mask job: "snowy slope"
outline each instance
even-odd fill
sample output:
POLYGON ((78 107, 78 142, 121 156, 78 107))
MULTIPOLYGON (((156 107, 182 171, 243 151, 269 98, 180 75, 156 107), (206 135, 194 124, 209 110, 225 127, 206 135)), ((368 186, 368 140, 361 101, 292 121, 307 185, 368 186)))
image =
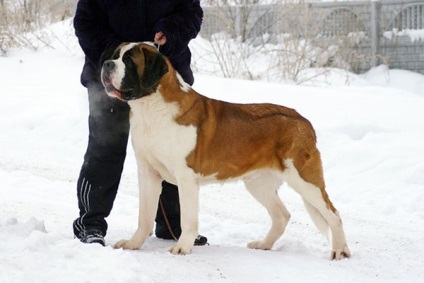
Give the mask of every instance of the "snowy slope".
POLYGON ((330 87, 309 87, 225 79, 197 74, 194 88, 207 96, 235 102, 272 102, 294 108, 311 120, 317 131, 319 146, 323 157, 327 188, 331 199, 342 215, 349 245, 353 255, 352 259, 333 262, 328 260, 330 245, 318 232, 307 215, 300 199, 290 188, 283 186, 279 193, 293 216, 284 235, 271 251, 248 250, 245 246, 249 241, 263 237, 269 226, 268 214, 244 189, 240 182, 201 187, 200 232, 209 238, 210 246, 195 247, 191 256, 173 256, 166 251, 173 243, 152 237, 140 251, 113 250, 114 241, 131 236, 136 226, 138 212, 136 170, 133 154, 130 147, 119 194, 108 222, 107 247, 84 245, 73 239, 71 224, 77 215, 76 182, 87 141, 87 91, 78 83, 83 57, 68 25, 55 27, 58 36, 56 50, 44 49, 34 52, 15 50, 0 58, 0 242, 0 282, 263 282, 424 282, 424 144, 424 76, 404 71, 377 68, 362 76, 351 75, 350 86, 341 85, 336 73, 329 77, 330 87))

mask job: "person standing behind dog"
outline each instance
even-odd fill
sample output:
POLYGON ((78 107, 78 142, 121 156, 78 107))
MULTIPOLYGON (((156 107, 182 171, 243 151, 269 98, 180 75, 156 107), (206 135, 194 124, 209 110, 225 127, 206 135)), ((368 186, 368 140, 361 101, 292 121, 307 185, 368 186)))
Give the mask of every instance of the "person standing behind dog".
MULTIPOLYGON (((79 216, 73 223, 74 236, 84 243, 98 243, 104 246, 107 229, 106 217, 110 214, 119 185, 125 159, 129 133, 129 106, 124 102, 108 97, 100 80, 100 63, 101 55, 106 49, 115 48, 123 42, 132 42, 151 41, 160 46, 160 51, 169 58, 174 67, 188 84, 192 85, 194 80, 192 71, 190 67, 191 55, 188 45, 191 39, 195 38, 200 30, 203 17, 203 11, 198 0, 78 0, 74 21, 75 32, 85 56, 85 61, 81 77, 81 84, 87 88, 89 104, 89 141, 77 184, 79 216)), ((155 233, 157 237, 167 239, 178 238, 181 233, 178 191, 175 186, 164 181, 157 214, 155 233)), ((199 235, 194 244, 202 245, 207 242, 207 238, 199 235)))

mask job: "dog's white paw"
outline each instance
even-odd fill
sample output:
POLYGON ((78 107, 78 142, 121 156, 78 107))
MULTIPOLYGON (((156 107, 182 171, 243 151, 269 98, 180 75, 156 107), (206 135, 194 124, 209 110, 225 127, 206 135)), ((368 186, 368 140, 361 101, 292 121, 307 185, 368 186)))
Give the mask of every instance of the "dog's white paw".
POLYGON ((141 244, 134 241, 128 240, 121 240, 116 243, 115 243, 114 247, 115 249, 119 249, 121 248, 127 250, 136 250, 140 248, 141 246, 141 244))
POLYGON ((248 248, 254 249, 269 250, 272 248, 272 244, 267 243, 263 241, 253 241, 248 244, 248 248))
POLYGON ((332 260, 340 260, 345 258, 349 258, 351 257, 351 253, 348 247, 346 246, 342 247, 344 248, 337 249, 333 249, 331 253, 330 258, 332 260))
POLYGON ((169 252, 175 255, 183 255, 190 254, 191 252, 191 247, 184 247, 180 246, 177 244, 169 249, 169 252))

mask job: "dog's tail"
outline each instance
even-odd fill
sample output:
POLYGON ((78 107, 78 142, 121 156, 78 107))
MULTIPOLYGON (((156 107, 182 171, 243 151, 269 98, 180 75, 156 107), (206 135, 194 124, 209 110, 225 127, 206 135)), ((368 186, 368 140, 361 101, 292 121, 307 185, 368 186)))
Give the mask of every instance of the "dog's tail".
POLYGON ((307 200, 303 199, 304 204, 306 209, 310 216, 313 222, 320 232, 322 234, 328 239, 329 239, 329 225, 328 223, 320 212, 310 203, 307 200))

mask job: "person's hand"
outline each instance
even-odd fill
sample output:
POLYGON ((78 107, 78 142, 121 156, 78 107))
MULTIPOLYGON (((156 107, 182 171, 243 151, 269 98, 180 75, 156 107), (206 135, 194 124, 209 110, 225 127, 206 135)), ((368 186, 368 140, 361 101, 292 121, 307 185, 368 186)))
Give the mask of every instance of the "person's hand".
POLYGON ((154 37, 154 43, 158 45, 164 45, 166 42, 166 36, 162 33, 164 32, 157 32, 154 37))

